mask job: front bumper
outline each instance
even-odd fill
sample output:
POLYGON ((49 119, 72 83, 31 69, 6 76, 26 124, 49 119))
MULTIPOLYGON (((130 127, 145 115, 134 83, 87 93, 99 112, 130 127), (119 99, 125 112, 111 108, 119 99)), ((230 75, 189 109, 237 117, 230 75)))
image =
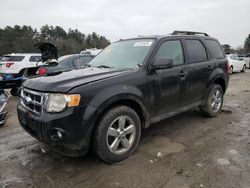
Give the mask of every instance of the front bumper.
POLYGON ((88 151, 91 135, 94 125, 93 114, 97 110, 91 107, 87 107, 70 108, 60 113, 53 114, 44 112, 39 115, 33 113, 28 110, 20 104, 17 107, 18 114, 18 118, 21 125, 30 135, 39 140, 45 143, 52 145, 58 151, 63 154, 73 156, 77 156, 84 155, 88 151), (59 138, 57 132, 59 131, 63 137, 59 138), (86 117, 86 112, 87 114, 88 117, 86 117))

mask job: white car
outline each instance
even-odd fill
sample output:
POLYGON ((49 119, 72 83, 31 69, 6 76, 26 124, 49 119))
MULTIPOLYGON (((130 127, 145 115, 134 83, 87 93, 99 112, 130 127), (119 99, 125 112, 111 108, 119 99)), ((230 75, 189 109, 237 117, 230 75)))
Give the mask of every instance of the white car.
POLYGON ((41 60, 41 54, 37 53, 15 53, 11 54, 3 55, 0 64, 1 64, 0 69, 0 74, 13 74, 18 76, 22 75, 23 72, 25 68, 32 67, 36 67, 37 63, 37 62, 41 60))
POLYGON ((248 54, 242 58, 244 59, 244 60, 248 68, 250 69, 250 54, 248 54))
POLYGON ((246 65, 245 61, 240 58, 235 54, 229 54, 231 55, 227 55, 227 57, 230 67, 230 74, 232 74, 234 72, 245 72, 246 70, 246 65))

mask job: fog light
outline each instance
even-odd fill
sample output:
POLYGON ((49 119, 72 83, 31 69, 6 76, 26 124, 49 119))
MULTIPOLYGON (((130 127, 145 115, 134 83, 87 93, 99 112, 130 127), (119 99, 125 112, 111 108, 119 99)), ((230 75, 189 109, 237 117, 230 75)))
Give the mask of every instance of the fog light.
POLYGON ((62 133, 59 131, 57 131, 57 134, 58 138, 62 139, 62 133))

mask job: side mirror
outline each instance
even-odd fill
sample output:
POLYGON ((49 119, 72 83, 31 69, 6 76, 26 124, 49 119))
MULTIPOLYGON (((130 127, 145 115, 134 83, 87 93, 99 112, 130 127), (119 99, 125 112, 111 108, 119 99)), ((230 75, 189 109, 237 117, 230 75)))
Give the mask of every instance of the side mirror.
POLYGON ((158 58, 156 59, 155 59, 153 63, 151 71, 152 70, 157 70, 164 69, 168 69, 173 67, 173 59, 167 58, 158 58))

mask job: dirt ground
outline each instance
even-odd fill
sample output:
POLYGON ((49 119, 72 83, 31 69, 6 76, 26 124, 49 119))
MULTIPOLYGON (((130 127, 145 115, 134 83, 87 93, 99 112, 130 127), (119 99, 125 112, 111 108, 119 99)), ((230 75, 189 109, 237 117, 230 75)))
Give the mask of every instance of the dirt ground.
POLYGON ((158 187, 181 188, 197 188, 201 187, 224 188, 250 188, 250 182, 250 71, 243 73, 238 73, 231 76, 229 87, 226 94, 222 111, 216 118, 203 118, 196 109, 179 115, 152 126, 143 132, 140 144, 133 156, 126 160, 120 163, 112 165, 105 164, 90 153, 86 157, 76 158, 64 157, 55 153, 47 146, 34 139, 25 132, 19 125, 16 114, 16 105, 19 98, 11 98, 8 107, 9 115, 5 126, 0 128, 0 187, 84 187, 158 187))

